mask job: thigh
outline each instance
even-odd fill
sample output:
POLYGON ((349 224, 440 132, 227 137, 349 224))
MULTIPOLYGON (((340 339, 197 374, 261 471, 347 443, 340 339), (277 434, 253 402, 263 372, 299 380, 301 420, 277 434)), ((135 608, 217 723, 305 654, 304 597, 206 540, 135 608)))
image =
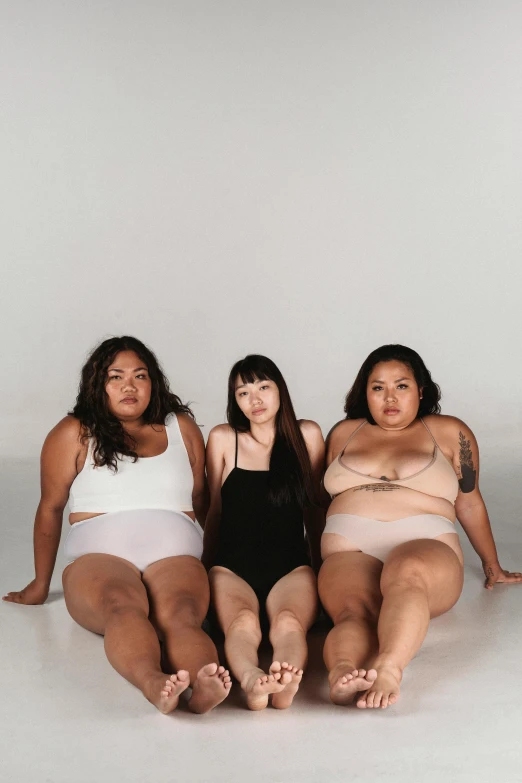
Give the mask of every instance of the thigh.
POLYGON ((383 565, 381 561, 374 557, 361 552, 339 552, 328 557, 323 564, 319 573, 318 584, 319 594, 323 607, 336 624, 347 611, 359 614, 369 615, 376 619, 378 615, 382 601, 382 596, 380 588, 380 581, 383 565))
POLYGON ((147 594, 138 569, 131 563, 121 558, 104 554, 88 554, 82 556, 66 567, 62 576, 66 606, 73 619, 83 627, 96 633, 103 634, 108 613, 115 608, 134 607, 141 609, 148 615, 149 607, 147 594))
POLYGON ((142 578, 147 590, 151 609, 151 617, 156 625, 163 629, 175 616, 182 611, 190 615, 194 622, 201 625, 207 613, 210 599, 210 593, 207 573, 200 560, 193 556, 183 555, 164 558, 155 562, 146 568, 142 578))
POLYGON ((233 572, 221 566, 214 566, 210 571, 209 575, 213 604, 220 626, 226 635, 229 627, 242 611, 250 611, 259 617, 259 604, 256 594, 251 586, 244 580, 233 572))
POLYGON ((318 608, 317 581, 313 570, 308 566, 300 566, 281 578, 274 586, 267 597, 266 607, 270 623, 278 613, 285 611, 292 612, 297 618, 304 629, 308 630, 316 619, 318 608))
POLYGON ((463 585, 463 568, 455 551, 448 545, 435 539, 417 539, 397 546, 389 555, 384 565, 381 578, 381 591, 385 594, 386 590, 398 582, 416 584, 420 584, 426 592, 431 616, 435 617, 449 610, 457 601, 461 593, 463 585))

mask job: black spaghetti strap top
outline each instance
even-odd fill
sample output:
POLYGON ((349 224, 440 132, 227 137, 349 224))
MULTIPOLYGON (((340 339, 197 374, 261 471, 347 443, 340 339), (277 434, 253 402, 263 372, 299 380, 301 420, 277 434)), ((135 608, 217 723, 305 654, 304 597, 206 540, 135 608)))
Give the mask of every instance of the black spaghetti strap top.
POLYGON ((236 432, 235 465, 221 488, 222 510, 217 557, 214 564, 228 568, 246 581, 260 595, 266 596, 276 582, 295 568, 310 563, 308 547, 304 535, 303 510, 296 498, 278 507, 268 499, 270 471, 260 471, 246 470, 238 467, 238 433, 236 432))

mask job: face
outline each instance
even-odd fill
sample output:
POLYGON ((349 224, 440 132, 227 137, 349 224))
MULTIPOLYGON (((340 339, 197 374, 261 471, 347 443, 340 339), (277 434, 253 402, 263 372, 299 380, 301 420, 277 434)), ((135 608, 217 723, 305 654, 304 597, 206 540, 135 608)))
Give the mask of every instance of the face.
POLYGON ((374 367, 369 376, 367 386, 367 399, 370 412, 376 423, 385 430, 398 430, 403 429, 413 422, 417 416, 422 390, 418 387, 412 370, 406 365, 397 361, 380 362, 374 367))
POLYGON ((107 370, 107 380, 105 388, 108 398, 109 409, 117 418, 123 421, 132 421, 137 420, 142 416, 150 401, 151 393, 151 382, 147 368, 135 352, 131 351, 119 352, 107 370))
POLYGON ((251 423, 261 424, 266 423, 274 419, 280 407, 280 397, 277 385, 272 380, 257 380, 252 383, 244 383, 239 375, 236 380, 235 391, 235 397, 239 407, 251 423))

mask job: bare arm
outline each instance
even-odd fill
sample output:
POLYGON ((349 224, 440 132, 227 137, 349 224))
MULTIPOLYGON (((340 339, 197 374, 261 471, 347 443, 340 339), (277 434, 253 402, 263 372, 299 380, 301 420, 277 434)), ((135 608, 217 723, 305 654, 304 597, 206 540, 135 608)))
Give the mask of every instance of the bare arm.
POLYGON ((35 578, 23 590, 9 593, 2 600, 24 604, 42 604, 47 599, 61 534, 64 509, 68 499, 70 486, 77 474, 77 459, 81 449, 79 422, 71 417, 66 417, 48 435, 44 443, 41 456, 41 499, 36 513, 33 538, 34 550, 35 578))
POLYGON ((312 477, 318 505, 304 507, 304 524, 310 548, 312 567, 317 573, 321 565, 320 542, 325 523, 325 510, 322 485, 322 478, 324 473, 325 451, 324 441, 320 427, 313 421, 302 421, 300 425, 310 459, 312 470, 312 477))
POLYGON ((184 414, 177 417, 192 469, 193 477, 192 504, 196 519, 202 527, 204 527, 208 510, 208 489, 205 474, 205 449, 203 436, 199 427, 190 416, 184 414))
POLYGON ((227 441, 230 436, 229 428, 225 425, 221 425, 211 430, 207 444, 206 457, 207 474, 210 496, 210 506, 204 533, 202 562, 208 570, 211 567, 215 559, 218 543, 219 529, 221 518, 221 489, 225 467, 225 452, 227 441))
POLYGON ((454 443, 453 464, 459 480, 459 491, 455 506, 457 517, 465 531, 469 540, 480 559, 486 576, 485 588, 492 589, 496 582, 522 582, 522 575, 518 573, 510 573, 501 568, 488 514, 478 486, 479 468, 479 454, 477 442, 471 430, 461 421, 452 418, 452 439, 454 443))

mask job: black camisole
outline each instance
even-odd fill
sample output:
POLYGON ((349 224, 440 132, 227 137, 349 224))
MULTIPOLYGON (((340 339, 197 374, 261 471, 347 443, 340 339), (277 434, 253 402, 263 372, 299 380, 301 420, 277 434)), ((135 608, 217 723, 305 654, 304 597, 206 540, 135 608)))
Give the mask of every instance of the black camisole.
POLYGON ((270 471, 245 470, 237 466, 238 450, 238 433, 236 432, 235 465, 223 484, 221 490, 222 509, 217 556, 214 565, 220 565, 231 570, 246 581, 255 591, 259 599, 264 600, 276 582, 295 568, 310 563, 308 547, 304 535, 303 510, 296 498, 280 506, 276 506, 268 499, 270 471))

